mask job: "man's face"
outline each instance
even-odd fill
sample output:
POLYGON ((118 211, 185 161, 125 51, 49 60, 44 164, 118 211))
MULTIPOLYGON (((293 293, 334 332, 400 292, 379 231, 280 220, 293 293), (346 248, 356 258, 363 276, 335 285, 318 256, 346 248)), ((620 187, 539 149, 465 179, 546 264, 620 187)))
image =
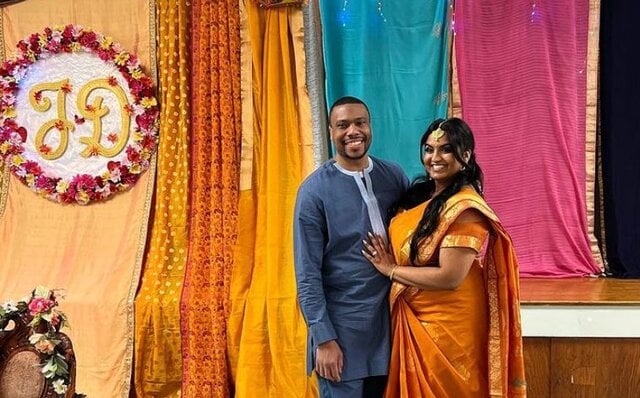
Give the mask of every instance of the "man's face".
POLYGON ((350 164, 358 165, 363 158, 364 160, 371 143, 371 132, 369 115, 364 105, 356 103, 357 104, 345 104, 336 106, 333 110, 330 117, 330 135, 336 151, 337 160, 350 164))

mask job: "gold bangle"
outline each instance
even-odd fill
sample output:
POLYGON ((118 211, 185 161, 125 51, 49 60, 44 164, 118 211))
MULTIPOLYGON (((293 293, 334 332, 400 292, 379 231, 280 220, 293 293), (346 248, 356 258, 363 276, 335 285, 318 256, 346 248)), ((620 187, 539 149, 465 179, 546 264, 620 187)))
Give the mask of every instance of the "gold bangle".
POLYGON ((390 277, 388 278, 392 281, 394 280, 393 277, 396 270, 398 266, 399 265, 395 265, 392 269, 388 276, 390 277))

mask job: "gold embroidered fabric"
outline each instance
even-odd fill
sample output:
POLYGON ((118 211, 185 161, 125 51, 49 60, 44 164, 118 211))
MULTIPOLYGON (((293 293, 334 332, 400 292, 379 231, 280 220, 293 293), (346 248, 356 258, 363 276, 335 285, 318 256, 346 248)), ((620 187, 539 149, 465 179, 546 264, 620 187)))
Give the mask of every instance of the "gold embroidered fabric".
POLYGON ((479 253, 489 232, 484 222, 468 222, 464 223, 456 222, 450 226, 440 244, 440 248, 455 247, 461 247, 470 248, 479 253))
POLYGON ((237 0, 224 0, 218 1, 196 0, 191 2, 191 57, 192 61, 191 86, 192 121, 191 138, 192 145, 189 226, 189 253, 182 304, 183 395, 189 397, 230 397, 227 349, 227 331, 226 322, 229 312, 229 283, 233 261, 233 249, 237 236, 238 198, 241 134, 240 50, 239 9, 237 0))
POLYGON ((603 225, 598 233, 601 240, 600 246, 595 234, 595 227, 596 211, 603 211, 604 204, 599 202, 596 206, 596 197, 595 192, 597 156, 596 139, 598 119, 598 115, 599 45, 600 13, 600 0, 589 0, 589 16, 587 52, 586 96, 585 143, 586 212, 588 237, 593 257, 603 271, 606 265, 606 246, 605 242, 606 236, 603 225))
POLYGON ((158 42, 157 52, 159 88, 158 95, 161 105, 157 176, 153 218, 140 288, 135 301, 135 357, 134 375, 136 396, 176 397, 180 395, 182 376, 182 362, 180 324, 180 305, 187 255, 187 227, 189 164, 188 144, 190 128, 190 113, 187 60, 189 55, 187 40, 189 28, 187 23, 188 11, 186 3, 166 0, 157 0, 157 20, 158 42))
MULTIPOLYGON (((72 320, 72 327, 67 332, 73 343, 77 361, 76 390, 94 398, 130 397, 132 369, 134 326, 134 296, 137 289, 146 239, 155 168, 154 162, 129 191, 120 193, 108 201, 82 206, 57 204, 37 196, 14 177, 10 177, 4 213, 0 219, 0 301, 19 298, 39 284, 66 290, 66 296, 59 306, 72 320)), ((74 0, 29 0, 1 8, 3 45, 6 55, 12 56, 17 42, 32 33, 41 31, 44 27, 66 23, 78 24, 110 36, 126 50, 136 55, 151 76, 154 71, 155 26, 151 21, 156 2, 147 0, 119 0, 87 3, 74 0)))

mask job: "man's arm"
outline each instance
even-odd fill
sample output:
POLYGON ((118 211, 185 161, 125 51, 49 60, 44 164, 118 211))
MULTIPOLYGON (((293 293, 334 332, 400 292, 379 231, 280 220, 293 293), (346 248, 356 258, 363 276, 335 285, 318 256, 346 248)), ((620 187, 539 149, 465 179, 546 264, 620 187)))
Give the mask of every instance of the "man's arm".
POLYGON ((315 369, 320 376, 333 381, 339 381, 343 366, 342 352, 336 340, 337 335, 327 312, 326 299, 323 286, 322 269, 325 241, 327 234, 326 220, 319 200, 301 189, 298 194, 294 215, 294 257, 298 299, 312 339, 314 350, 317 346, 315 369))

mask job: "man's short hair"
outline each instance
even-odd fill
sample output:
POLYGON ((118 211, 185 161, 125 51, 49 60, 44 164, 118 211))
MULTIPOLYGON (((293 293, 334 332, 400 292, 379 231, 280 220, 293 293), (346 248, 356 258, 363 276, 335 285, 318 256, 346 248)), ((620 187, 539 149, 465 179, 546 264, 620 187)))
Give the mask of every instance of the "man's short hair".
POLYGON ((330 108, 329 115, 329 125, 331 122, 331 116, 333 111, 335 107, 346 104, 362 104, 365 108, 370 119, 370 112, 368 107, 365 102, 361 100, 358 98, 351 96, 343 96, 335 101, 330 108))

